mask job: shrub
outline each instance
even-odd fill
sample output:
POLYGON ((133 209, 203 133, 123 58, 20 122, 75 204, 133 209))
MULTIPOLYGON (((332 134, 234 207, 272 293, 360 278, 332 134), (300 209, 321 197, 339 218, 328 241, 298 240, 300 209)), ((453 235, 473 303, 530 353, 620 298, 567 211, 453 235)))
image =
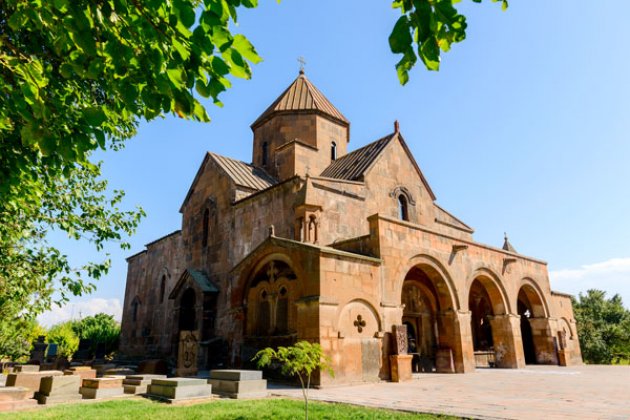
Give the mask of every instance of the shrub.
POLYGON ((56 343, 58 347, 58 355, 64 357, 70 358, 78 348, 79 342, 79 338, 73 328, 75 323, 72 321, 62 322, 51 327, 48 332, 47 339, 49 343, 56 343))

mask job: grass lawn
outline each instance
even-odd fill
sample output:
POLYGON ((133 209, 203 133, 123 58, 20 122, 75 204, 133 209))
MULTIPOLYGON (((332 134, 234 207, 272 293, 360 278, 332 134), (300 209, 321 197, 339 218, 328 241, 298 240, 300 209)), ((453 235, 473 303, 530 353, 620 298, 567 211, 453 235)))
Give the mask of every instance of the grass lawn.
MULTIPOLYGON (((280 399, 248 400, 217 400, 202 404, 173 406, 138 398, 92 403, 79 403, 62 405, 20 412, 0 413, 0 419, 65 419, 113 420, 130 419, 136 420, 145 419, 187 419, 299 419, 304 417, 303 402, 298 400, 280 399)), ((343 404, 335 404, 313 402, 309 404, 309 418, 314 419, 423 419, 454 419, 453 417, 408 413, 359 407, 343 404)))

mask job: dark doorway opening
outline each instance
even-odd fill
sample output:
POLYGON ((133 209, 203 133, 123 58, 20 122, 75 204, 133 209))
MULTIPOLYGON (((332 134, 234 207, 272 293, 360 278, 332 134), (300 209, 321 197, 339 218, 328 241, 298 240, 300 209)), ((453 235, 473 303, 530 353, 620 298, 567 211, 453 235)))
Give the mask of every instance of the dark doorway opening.
POLYGON ((196 299, 195 292, 192 288, 188 288, 183 294, 180 303, 179 326, 179 331, 192 331, 196 329, 196 318, 195 307, 196 299))
POLYGON ((533 315, 526 298, 519 296, 518 305, 518 313, 521 317, 520 322, 522 340, 525 359, 526 364, 537 364, 535 347, 531 325, 529 319, 533 315))

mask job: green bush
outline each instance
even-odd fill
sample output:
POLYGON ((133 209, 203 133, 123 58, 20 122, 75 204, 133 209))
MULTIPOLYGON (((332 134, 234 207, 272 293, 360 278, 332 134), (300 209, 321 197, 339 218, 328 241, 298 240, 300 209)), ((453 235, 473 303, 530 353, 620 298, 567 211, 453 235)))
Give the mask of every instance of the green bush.
POLYGON ((75 332, 79 338, 84 339, 91 340, 92 344, 91 352, 94 353, 98 344, 100 343, 105 346, 105 353, 110 354, 117 350, 120 333, 120 325, 114 320, 113 316, 103 313, 99 313, 93 316, 89 316, 76 323, 74 327, 75 332))
POLYGON ((72 321, 68 321, 66 322, 60 323, 53 326, 48 330, 47 339, 48 343, 56 343, 58 347, 58 355, 61 356, 70 358, 78 348, 79 344, 79 338, 74 329, 76 323, 72 321))

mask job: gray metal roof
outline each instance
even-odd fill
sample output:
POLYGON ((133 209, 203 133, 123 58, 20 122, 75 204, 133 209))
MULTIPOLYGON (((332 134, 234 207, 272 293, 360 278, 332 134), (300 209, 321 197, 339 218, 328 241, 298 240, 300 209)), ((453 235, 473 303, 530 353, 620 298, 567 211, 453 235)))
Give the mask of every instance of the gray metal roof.
POLYGON ((277 181, 270 175, 262 169, 247 163, 209 152, 208 153, 215 161, 230 177, 238 185, 257 190, 263 190, 277 184, 277 181))
POLYGON ((394 138, 397 133, 392 133, 350 153, 336 160, 321 173, 321 176, 325 177, 357 181, 361 179, 363 175, 390 141, 394 138))
POLYGON ((207 276, 202 272, 188 268, 187 271, 188 273, 199 286, 203 292, 217 293, 220 291, 213 282, 209 280, 207 276))
POLYGON ((320 112, 349 125, 348 121, 344 116, 306 77, 302 72, 296 79, 258 118, 252 125, 253 128, 271 117, 271 115, 277 112, 304 111, 315 111, 320 112))

